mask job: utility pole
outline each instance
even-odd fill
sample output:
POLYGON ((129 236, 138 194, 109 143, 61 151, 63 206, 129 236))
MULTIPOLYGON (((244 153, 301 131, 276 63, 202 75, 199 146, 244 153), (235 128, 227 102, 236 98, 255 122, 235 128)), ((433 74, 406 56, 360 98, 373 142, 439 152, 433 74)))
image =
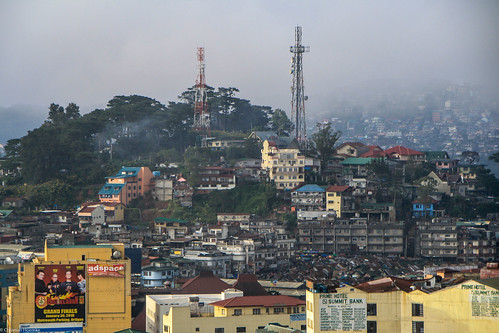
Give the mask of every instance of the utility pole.
POLYGON ((210 116, 208 108, 205 75, 204 47, 198 47, 197 52, 198 68, 195 89, 194 112, 194 121, 193 126, 196 131, 210 132, 210 116))
POLYGON ((305 101, 309 98, 304 95, 303 73, 302 58, 304 52, 309 52, 311 47, 302 45, 302 30, 301 26, 295 26, 295 45, 290 47, 290 51, 293 55, 292 56, 291 74, 293 75, 292 90, 291 113, 295 128, 295 137, 302 148, 307 148, 307 144, 305 116, 305 101))

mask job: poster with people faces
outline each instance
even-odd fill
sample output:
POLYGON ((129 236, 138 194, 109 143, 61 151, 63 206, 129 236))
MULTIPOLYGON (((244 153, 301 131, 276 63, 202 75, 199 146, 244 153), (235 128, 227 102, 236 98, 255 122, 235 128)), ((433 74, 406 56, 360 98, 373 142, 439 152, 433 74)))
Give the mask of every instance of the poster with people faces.
POLYGON ((35 323, 41 323, 64 322, 85 322, 85 317, 86 272, 85 265, 35 265, 35 323))

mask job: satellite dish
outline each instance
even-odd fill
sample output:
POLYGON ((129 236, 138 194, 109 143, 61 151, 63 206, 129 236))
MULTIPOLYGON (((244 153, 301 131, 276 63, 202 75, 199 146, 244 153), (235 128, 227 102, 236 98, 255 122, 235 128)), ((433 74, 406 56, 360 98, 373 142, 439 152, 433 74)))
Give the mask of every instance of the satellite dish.
POLYGON ((121 253, 121 252, 116 250, 116 251, 113 252, 112 257, 114 259, 121 259, 122 254, 121 253))

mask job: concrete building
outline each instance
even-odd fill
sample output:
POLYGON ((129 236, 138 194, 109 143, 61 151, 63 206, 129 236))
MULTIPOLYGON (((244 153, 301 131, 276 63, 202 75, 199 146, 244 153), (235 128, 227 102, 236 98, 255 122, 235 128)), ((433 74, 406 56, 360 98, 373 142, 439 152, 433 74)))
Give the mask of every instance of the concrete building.
POLYGON ((288 138, 279 138, 271 141, 267 140, 263 141, 262 158, 262 169, 266 170, 269 180, 273 182, 279 190, 290 189, 294 188, 304 182, 305 170, 305 156, 301 153, 298 145, 295 140, 288 138))
POLYGON ((23 264, 18 274, 18 286, 9 287, 9 294, 7 300, 7 330, 14 331, 39 327, 57 329, 61 326, 71 324, 72 331, 88 333, 93 332, 113 332, 131 327, 131 295, 130 260, 124 257, 124 244, 108 244, 95 246, 69 246, 45 247, 44 258, 36 258, 31 262, 23 264))
POLYGON ((276 323, 297 329, 305 329, 305 302, 296 298, 284 296, 244 296, 228 298, 209 304, 215 309, 213 313, 198 311, 190 306, 181 306, 171 308, 168 314, 164 315, 163 324, 163 332, 202 332, 218 333, 227 332, 254 332, 258 329, 263 329, 268 323, 276 323))
POLYGON ((317 185, 313 184, 307 184, 291 192, 291 204, 296 210, 300 210, 319 211, 325 209, 325 197, 326 191, 321 187, 317 185))
POLYGON ((143 267, 141 270, 141 285, 147 288, 164 287, 168 285, 171 286, 175 278, 179 275, 178 271, 180 270, 176 267, 172 261, 168 260, 156 260, 149 266, 143 267))
POLYGON ((236 180, 235 171, 233 168, 213 167, 205 167, 199 169, 199 175, 200 183, 196 190, 204 191, 223 190, 227 190, 232 189, 236 187, 236 180))
POLYGON ((477 280, 470 280, 454 283, 438 283, 436 279, 413 281, 394 278, 384 278, 349 287, 334 288, 307 281, 306 303, 307 307, 307 333, 330 332, 346 332, 355 331, 372 333, 381 332, 403 333, 408 332, 420 333, 427 332, 495 332, 499 326, 499 315, 496 298, 499 293, 499 279, 477 280))
POLYGON ((353 211, 355 208, 355 203, 353 195, 354 188, 346 185, 342 186, 337 186, 331 185, 326 190, 326 210, 330 212, 335 212, 337 217, 342 217, 342 211, 353 211))
POLYGON ((330 218, 316 221, 302 221, 298 222, 298 249, 331 253, 364 253, 386 255, 402 255, 404 252, 404 223, 386 222, 370 223, 365 219, 356 218, 348 219, 338 219, 330 218))
POLYGON ((119 202, 126 206, 131 201, 140 197, 143 197, 146 193, 151 191, 153 186, 152 179, 153 179, 153 175, 151 171, 148 167, 122 167, 116 175, 108 177, 106 183, 99 192, 99 200, 102 202, 119 202))
POLYGON ((172 200, 173 196, 173 191, 174 181, 171 179, 167 179, 157 178, 154 182, 153 196, 155 200, 162 201, 168 201, 172 200))

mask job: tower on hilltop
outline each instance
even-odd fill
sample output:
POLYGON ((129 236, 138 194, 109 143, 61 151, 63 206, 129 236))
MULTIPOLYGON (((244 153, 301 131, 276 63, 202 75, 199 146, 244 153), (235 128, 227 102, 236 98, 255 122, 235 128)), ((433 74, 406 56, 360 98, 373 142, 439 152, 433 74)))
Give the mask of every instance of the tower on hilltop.
POLYGON ((304 93, 302 58, 304 52, 309 52, 311 48, 302 45, 302 30, 301 26, 295 26, 295 45, 290 47, 290 51, 293 55, 292 56, 291 74, 293 75, 292 91, 291 112, 292 120, 294 121, 295 129, 295 137, 302 148, 307 146, 306 128, 305 117, 305 101, 307 98, 304 93))
POLYGON ((198 66, 198 70, 195 88, 194 113, 194 120, 193 127, 198 131, 210 131, 210 116, 208 108, 205 76, 204 47, 198 47, 197 52, 198 66))

